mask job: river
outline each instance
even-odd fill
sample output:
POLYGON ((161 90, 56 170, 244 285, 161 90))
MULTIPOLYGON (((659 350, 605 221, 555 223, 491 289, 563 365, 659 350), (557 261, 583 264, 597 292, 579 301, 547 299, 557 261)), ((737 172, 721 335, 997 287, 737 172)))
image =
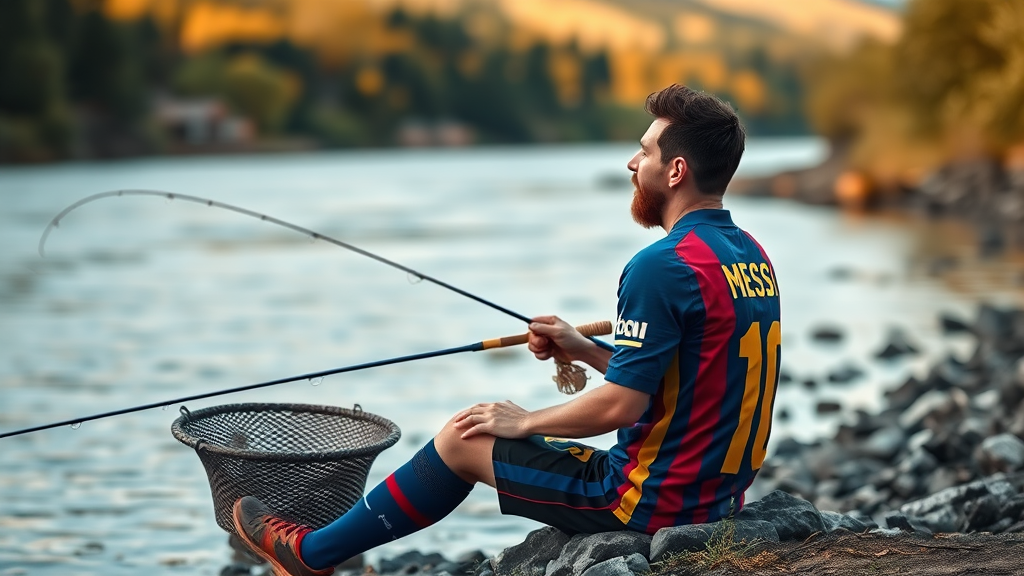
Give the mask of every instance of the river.
MULTIPOLYGON (((631 222, 625 164, 635 148, 629 144, 456 150, 383 150, 252 156, 154 159, 0 168, 0 432, 186 395, 523 332, 519 321, 364 257, 249 218, 189 203, 150 198, 114 198, 87 205, 70 215, 49 238, 44 259, 35 249, 44 227, 62 208, 86 195, 113 189, 143 188, 205 196, 288 220, 360 246, 527 315, 556 313, 576 324, 614 317, 618 275, 631 254, 660 236, 631 222)), ((783 369, 795 379, 823 382, 828 371, 854 364, 866 373, 854 384, 780 387, 773 437, 825 435, 856 408, 875 408, 883 390, 923 367, 926 358, 952 351, 965 354, 965 342, 940 336, 935 315, 944 309, 970 317, 977 300, 1020 302, 1020 259, 979 260, 968 230, 896 216, 857 216, 778 200, 735 197, 725 201, 738 223, 757 237, 773 259, 781 288, 783 315, 783 369), (881 364, 871 358, 893 326, 907 330, 926 354, 916 358, 881 364), (838 343, 822 346, 809 337, 822 324, 838 326, 846 336, 838 343), (838 415, 818 416, 816 403, 834 398, 844 406, 838 415)), ((179 407, 152 410, 0 440, 0 575, 145 574, 217 574, 230 558, 225 535, 215 523, 205 474, 194 453, 174 440, 168 431, 179 407)), ((191 403, 189 409, 234 402, 299 402, 361 407, 397 422, 404 437, 377 459, 368 480, 372 486, 409 458, 455 411, 476 402, 507 398, 531 409, 563 400, 550 380, 554 368, 517 349, 452 356, 331 377, 316 386, 303 382, 191 403)), ((499 514, 493 493, 483 486, 441 524, 372 552, 371 559, 412 548, 448 554, 481 548, 489 555, 520 541, 537 523, 499 514)), ((817 139, 751 140, 740 175, 756 175, 816 163, 826 151, 817 139)))

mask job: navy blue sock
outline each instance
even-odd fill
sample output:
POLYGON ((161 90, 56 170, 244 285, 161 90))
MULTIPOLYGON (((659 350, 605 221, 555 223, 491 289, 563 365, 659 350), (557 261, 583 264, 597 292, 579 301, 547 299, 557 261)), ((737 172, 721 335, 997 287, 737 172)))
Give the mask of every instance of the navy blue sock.
POLYGON ((336 565, 349 558, 386 542, 400 538, 433 524, 450 513, 467 497, 473 486, 459 477, 442 461, 431 440, 409 461, 356 503, 352 509, 326 527, 307 534, 301 542, 301 555, 304 562, 313 569, 321 569, 336 565))

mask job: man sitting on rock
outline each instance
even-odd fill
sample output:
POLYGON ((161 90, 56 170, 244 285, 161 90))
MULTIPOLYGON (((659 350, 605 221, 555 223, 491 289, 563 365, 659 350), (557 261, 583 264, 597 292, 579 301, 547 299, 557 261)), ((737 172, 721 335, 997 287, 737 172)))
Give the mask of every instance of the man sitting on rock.
POLYGON ((455 415, 430 443, 333 523, 318 530, 285 522, 253 497, 241 498, 234 506, 234 524, 241 538, 280 574, 327 575, 343 560, 433 524, 456 509, 477 482, 496 488, 502 512, 535 519, 572 534, 630 530, 652 534, 663 527, 720 520, 740 510, 744 494, 763 462, 771 424, 780 353, 779 293, 774 270, 763 249, 722 210, 722 197, 744 151, 745 132, 731 107, 712 96, 676 84, 647 97, 646 110, 656 118, 640 141, 641 149, 627 164, 635 190, 630 212, 640 226, 664 228, 668 235, 640 251, 626 266, 620 280, 614 354, 600 347, 555 316, 537 317, 530 326, 530 348, 537 358, 584 362, 605 374, 605 384, 566 403, 530 412, 508 401, 478 404, 455 415), (556 437, 584 438, 618 430, 618 441, 608 452, 556 437))

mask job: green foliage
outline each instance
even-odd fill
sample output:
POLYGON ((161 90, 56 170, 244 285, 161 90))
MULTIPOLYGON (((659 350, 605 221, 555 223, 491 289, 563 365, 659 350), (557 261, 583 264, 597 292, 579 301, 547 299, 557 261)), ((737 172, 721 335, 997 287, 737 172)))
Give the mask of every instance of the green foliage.
POLYGON ((223 93, 229 103, 243 115, 254 120, 262 132, 274 133, 280 130, 300 91, 297 78, 285 71, 268 63, 257 54, 239 55, 230 61, 225 71, 223 93))

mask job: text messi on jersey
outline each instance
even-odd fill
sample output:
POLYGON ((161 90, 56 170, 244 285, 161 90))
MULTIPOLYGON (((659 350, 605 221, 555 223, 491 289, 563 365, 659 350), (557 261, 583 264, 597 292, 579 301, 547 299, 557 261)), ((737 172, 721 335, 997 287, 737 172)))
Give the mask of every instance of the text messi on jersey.
POLYGON ((776 285, 773 270, 766 262, 757 262, 745 263, 741 262, 728 265, 722 264, 722 269, 729 284, 734 299, 741 297, 773 297, 777 295, 776 285))

